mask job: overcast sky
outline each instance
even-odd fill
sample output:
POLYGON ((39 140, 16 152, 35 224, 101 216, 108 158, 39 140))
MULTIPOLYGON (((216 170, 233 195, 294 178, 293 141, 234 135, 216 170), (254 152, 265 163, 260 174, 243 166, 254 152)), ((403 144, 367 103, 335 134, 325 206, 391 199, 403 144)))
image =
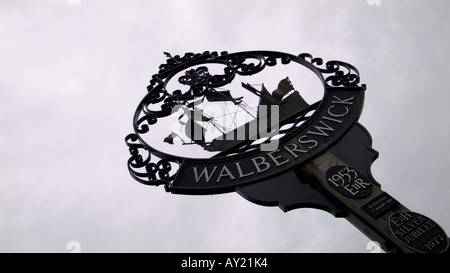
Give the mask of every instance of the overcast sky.
POLYGON ((410 209, 430 217, 449 233, 450 229, 449 205, 450 181, 448 173, 450 158, 449 99, 450 53, 450 2, 445 0, 379 0, 379 5, 369 5, 367 0, 250 0, 106 1, 74 0, 22 1, 0 0, 0 252, 69 252, 68 243, 75 240, 84 252, 369 252, 366 247, 370 240, 344 219, 338 219, 321 210, 302 209, 284 213, 276 207, 261 207, 247 201, 235 193, 211 196, 185 196, 166 193, 163 187, 150 187, 134 182, 125 165, 130 155, 123 139, 132 131, 132 120, 136 107, 145 94, 149 79, 165 61, 164 51, 181 55, 185 52, 271 50, 297 54, 306 52, 326 60, 338 59, 353 64, 361 72, 361 82, 367 84, 366 101, 360 122, 371 132, 374 147, 381 155, 372 167, 373 175, 386 191, 410 209))

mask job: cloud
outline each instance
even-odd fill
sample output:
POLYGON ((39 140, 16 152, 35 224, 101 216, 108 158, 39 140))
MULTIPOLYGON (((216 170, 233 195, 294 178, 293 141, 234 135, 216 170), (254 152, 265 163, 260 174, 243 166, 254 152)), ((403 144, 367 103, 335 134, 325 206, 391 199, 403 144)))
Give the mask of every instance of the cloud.
POLYGON ((67 1, 27 2, 4 1, 0 13, 0 31, 3 41, 0 45, 0 89, 0 145, 1 149, 0 196, 0 252, 68 252, 67 242, 79 241, 84 252, 367 252, 368 239, 346 221, 320 211, 307 209, 283 213, 277 208, 261 207, 250 203, 234 193, 214 196, 179 196, 166 193, 163 188, 146 187, 132 180, 125 165, 129 155, 123 139, 132 131, 132 119, 136 106, 145 94, 148 81, 165 59, 163 51, 179 54, 186 52, 254 50, 258 49, 279 50, 294 54, 309 52, 325 60, 338 59, 353 64, 360 70, 362 82, 368 85, 365 108, 360 121, 372 132, 374 148, 382 154, 373 167, 374 176, 390 194, 410 208, 433 218, 446 230, 450 229, 445 209, 448 205, 445 171, 449 146, 445 144, 449 136, 445 86, 448 73, 446 1, 406 3, 382 1, 380 6, 370 6, 364 1, 248 1, 231 4, 221 1, 120 1, 96 2, 81 0, 79 5, 69 5, 67 1))

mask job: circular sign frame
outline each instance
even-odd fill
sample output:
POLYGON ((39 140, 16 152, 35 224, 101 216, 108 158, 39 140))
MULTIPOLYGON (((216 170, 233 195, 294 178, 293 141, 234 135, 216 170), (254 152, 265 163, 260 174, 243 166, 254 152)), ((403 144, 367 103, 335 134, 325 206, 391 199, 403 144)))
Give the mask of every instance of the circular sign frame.
POLYGON ((233 53, 223 52, 206 52, 200 53, 186 53, 183 57, 166 54, 167 58, 166 63, 160 65, 159 72, 153 75, 147 88, 148 92, 137 107, 133 120, 134 133, 127 135, 125 139, 131 155, 128 161, 128 169, 133 178, 146 185, 164 185, 167 191, 174 193, 195 194, 213 194, 233 191, 238 186, 256 182, 285 171, 312 158, 340 139, 358 119, 362 110, 366 85, 359 85, 360 79, 358 70, 350 64, 335 60, 326 62, 307 53, 296 55, 271 51, 250 51, 233 53), (194 159, 170 154, 154 147, 144 139, 147 134, 151 134, 153 125, 163 118, 171 114, 173 109, 181 103, 186 103, 197 96, 204 95, 207 90, 228 84, 238 75, 250 76, 260 72, 269 66, 283 65, 295 63, 312 71, 323 85, 324 96, 322 100, 312 106, 315 111, 309 118, 305 110, 289 120, 296 126, 280 132, 284 135, 278 142, 278 146, 269 151, 263 151, 257 147, 247 145, 231 153, 222 153, 210 159, 194 159), (209 64, 220 64, 224 66, 224 73, 212 75, 201 69, 193 74, 178 78, 179 82, 191 86, 188 93, 166 90, 167 84, 178 72, 201 65, 206 66, 209 64), (161 109, 155 110, 149 107, 154 104, 161 104, 161 109))

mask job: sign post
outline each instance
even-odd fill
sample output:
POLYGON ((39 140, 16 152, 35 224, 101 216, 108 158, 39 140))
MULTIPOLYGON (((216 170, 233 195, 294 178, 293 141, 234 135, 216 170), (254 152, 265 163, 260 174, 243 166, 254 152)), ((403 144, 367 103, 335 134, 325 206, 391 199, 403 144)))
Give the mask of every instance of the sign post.
POLYGON ((134 132, 125 138, 131 154, 128 164, 130 174, 138 181, 147 185, 164 185, 166 191, 176 194, 217 194, 235 191, 248 200, 260 205, 279 206, 284 212, 298 208, 309 207, 325 210, 337 217, 344 217, 388 252, 418 252, 425 253, 444 252, 448 250, 449 240, 444 230, 430 218, 409 210, 396 199, 381 189, 381 185, 372 177, 370 167, 379 154, 373 149, 370 133, 358 122, 363 106, 366 86, 361 84, 358 70, 350 64, 339 61, 324 62, 307 54, 293 55, 285 53, 268 51, 250 51, 234 53, 222 52, 186 53, 183 57, 166 54, 167 62, 159 67, 159 72, 152 76, 147 94, 139 105, 134 116, 134 132), (300 95, 297 84, 306 80, 296 74, 297 70, 308 71, 323 87, 323 97, 316 102, 300 95), (280 68, 280 77, 272 70, 279 67, 295 67, 290 73, 280 68), (189 149, 188 156, 182 155, 178 151, 189 149))

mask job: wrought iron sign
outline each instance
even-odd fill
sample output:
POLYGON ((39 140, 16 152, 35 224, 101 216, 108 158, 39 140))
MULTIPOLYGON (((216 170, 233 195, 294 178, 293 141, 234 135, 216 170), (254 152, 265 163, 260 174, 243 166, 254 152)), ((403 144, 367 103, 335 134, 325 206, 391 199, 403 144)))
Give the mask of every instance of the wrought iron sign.
POLYGON ((448 248, 448 237, 439 225, 425 216, 410 211, 395 199, 382 190, 371 174, 370 167, 379 154, 371 148, 371 136, 358 121, 363 105, 366 86, 361 84, 358 70, 350 64, 339 61, 324 61, 309 54, 296 55, 267 51, 250 51, 234 53, 222 52, 186 53, 183 57, 166 54, 167 60, 151 78, 147 93, 138 106, 133 119, 134 132, 125 138, 131 155, 128 161, 128 168, 133 178, 146 185, 163 185, 168 192, 179 194, 217 194, 235 191, 250 201, 261 205, 278 206, 284 211, 304 207, 313 207, 328 211, 337 217, 344 217, 365 232, 370 238, 379 242, 387 252, 445 252, 448 248))

